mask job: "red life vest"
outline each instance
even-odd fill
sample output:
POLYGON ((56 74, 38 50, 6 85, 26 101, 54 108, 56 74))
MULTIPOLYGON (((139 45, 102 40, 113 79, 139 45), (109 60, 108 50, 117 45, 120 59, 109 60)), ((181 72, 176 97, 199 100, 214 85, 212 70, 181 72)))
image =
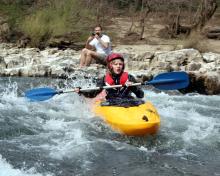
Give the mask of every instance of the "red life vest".
MULTIPOLYGON (((128 73, 127 72, 123 72, 120 78, 120 85, 125 85, 125 84, 128 80, 128 73)), ((105 77, 105 82, 109 85, 115 85, 115 82, 111 75, 108 73, 107 73, 105 77)))

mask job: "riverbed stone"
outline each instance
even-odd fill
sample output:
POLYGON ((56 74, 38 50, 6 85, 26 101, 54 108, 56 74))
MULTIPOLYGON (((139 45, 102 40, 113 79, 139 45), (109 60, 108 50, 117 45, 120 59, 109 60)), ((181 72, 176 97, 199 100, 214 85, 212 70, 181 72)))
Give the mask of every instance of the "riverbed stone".
MULTIPOLYGON (((135 46, 136 47, 122 45, 124 46, 117 46, 114 52, 118 52, 122 54, 125 59, 126 66, 125 70, 135 74, 135 77, 140 81, 149 80, 159 73, 175 71, 186 71, 190 77, 190 86, 183 91, 187 93, 195 91, 204 94, 220 94, 220 54, 214 53, 201 53, 197 50, 192 48, 188 49, 173 50, 170 48, 166 50, 158 50, 157 47, 135 46)), ((31 76, 61 78, 65 79, 70 77, 90 79, 92 77, 101 77, 106 71, 104 66, 97 64, 92 64, 88 67, 83 68, 79 68, 80 51, 76 51, 71 49, 61 50, 57 48, 47 48, 44 50, 40 50, 36 48, 19 48, 12 44, 1 43, 0 46, 0 76, 31 76)))

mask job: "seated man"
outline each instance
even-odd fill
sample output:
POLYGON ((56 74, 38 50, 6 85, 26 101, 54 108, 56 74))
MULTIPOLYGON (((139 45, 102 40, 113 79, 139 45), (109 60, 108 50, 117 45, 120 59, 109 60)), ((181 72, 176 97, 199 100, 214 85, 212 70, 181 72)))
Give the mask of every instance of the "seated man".
POLYGON ((86 42, 85 48, 82 50, 80 60, 80 68, 85 66, 89 66, 92 62, 94 60, 98 63, 100 63, 105 65, 106 63, 105 58, 111 53, 110 38, 106 35, 102 34, 102 30, 101 26, 96 26, 94 29, 94 31, 91 36, 90 35, 86 42), (93 50, 94 48, 95 50, 95 51, 93 50))

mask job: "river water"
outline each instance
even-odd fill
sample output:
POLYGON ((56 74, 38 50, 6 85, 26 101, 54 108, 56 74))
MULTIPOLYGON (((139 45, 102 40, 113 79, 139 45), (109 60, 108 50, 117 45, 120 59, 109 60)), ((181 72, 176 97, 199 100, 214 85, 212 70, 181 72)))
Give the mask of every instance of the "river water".
POLYGON ((161 117, 161 126, 157 135, 141 137, 130 137, 119 134, 111 130, 101 119, 94 116, 84 98, 74 93, 63 94, 55 96, 48 101, 40 102, 30 102, 24 96, 24 92, 28 89, 45 86, 58 88, 65 84, 58 80, 34 78, 0 78, 0 176, 113 176, 140 176, 144 175, 157 176, 220 176, 220 96, 207 96, 195 94, 184 95, 172 94, 161 92, 157 92, 150 90, 145 90, 146 100, 150 100, 156 107, 161 117))

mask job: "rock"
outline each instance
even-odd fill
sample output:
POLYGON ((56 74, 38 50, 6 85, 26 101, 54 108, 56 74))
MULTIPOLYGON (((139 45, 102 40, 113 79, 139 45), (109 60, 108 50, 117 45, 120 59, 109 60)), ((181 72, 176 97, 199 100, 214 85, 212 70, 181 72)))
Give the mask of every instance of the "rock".
POLYGON ((193 71, 199 70, 201 67, 201 63, 199 63, 191 62, 186 68, 186 70, 193 71))
POLYGON ((197 70, 196 72, 189 72, 190 80, 190 84, 187 88, 180 90, 185 93, 194 92, 198 92, 196 93, 211 95, 216 94, 220 94, 220 89, 219 73, 209 72, 204 74, 200 74, 197 70))
POLYGON ((25 48, 30 44, 31 40, 32 39, 27 36, 22 36, 21 38, 17 40, 17 44, 18 48, 25 48))
MULTIPOLYGON (((146 45, 144 45, 138 49, 138 46, 127 46, 123 45, 121 49, 118 45, 116 52, 121 52, 125 59, 126 66, 125 69, 135 75, 138 81, 147 81, 160 73, 174 71, 185 71, 189 73, 190 77, 190 86, 180 91, 187 93, 188 92, 197 92, 203 94, 220 94, 220 55, 215 53, 201 53, 194 49, 184 49, 173 51, 167 50, 158 51, 154 48, 148 51, 146 45)), ((85 79, 90 79, 100 77, 104 75, 106 69, 102 66, 97 64, 93 64, 89 67, 82 68, 78 68, 79 64, 80 52, 70 49, 63 50, 47 48, 45 50, 41 50, 34 48, 20 48, 13 46, 15 45, 1 43, 0 46, 0 76, 17 76, 48 77, 70 79, 80 78, 85 79)))
POLYGON ((0 58, 0 70, 4 70, 6 68, 6 64, 4 59, 1 55, 0 58))
POLYGON ((202 55, 203 57, 204 62, 208 63, 212 62, 216 62, 216 64, 220 64, 220 54, 212 53, 208 52, 210 53, 205 53, 202 55))
POLYGON ((170 51, 174 50, 174 47, 170 45, 118 45, 120 46, 116 46, 114 49, 115 52, 122 53, 139 54, 139 55, 147 52, 151 52, 155 53, 157 51, 170 51))
POLYGON ((216 73, 208 73, 206 76, 204 83, 206 89, 206 93, 210 95, 216 94, 220 94, 220 82, 219 77, 220 75, 216 73))

